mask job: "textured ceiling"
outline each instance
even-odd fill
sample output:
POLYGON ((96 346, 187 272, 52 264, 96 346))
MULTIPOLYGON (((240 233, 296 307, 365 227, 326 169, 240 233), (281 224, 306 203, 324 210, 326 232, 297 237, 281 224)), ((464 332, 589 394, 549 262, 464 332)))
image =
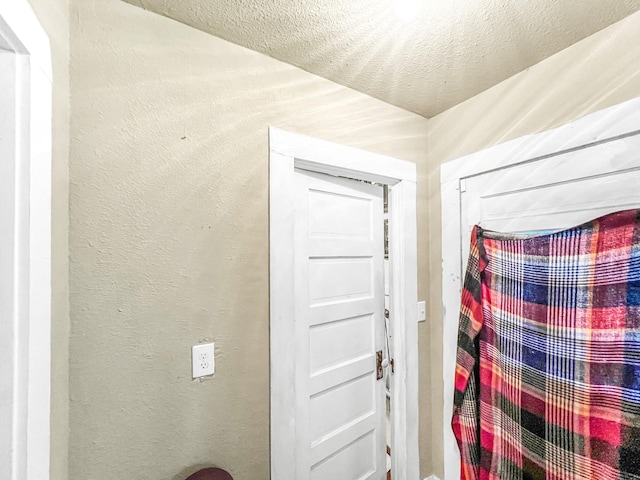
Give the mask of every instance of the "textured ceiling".
POLYGON ((409 23, 402 22, 395 14, 390 0, 125 0, 131 3, 273 57, 405 109, 430 117, 486 89, 640 9, 640 0, 425 0, 417 16, 409 23))

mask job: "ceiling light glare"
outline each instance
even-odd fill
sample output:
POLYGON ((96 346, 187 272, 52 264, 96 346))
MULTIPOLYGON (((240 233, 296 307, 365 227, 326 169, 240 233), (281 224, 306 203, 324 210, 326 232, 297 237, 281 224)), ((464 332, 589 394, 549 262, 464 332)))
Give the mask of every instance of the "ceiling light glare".
POLYGON ((421 5, 422 0, 393 0, 393 5, 397 15, 402 20, 406 22, 411 21, 415 17, 419 10, 421 5))

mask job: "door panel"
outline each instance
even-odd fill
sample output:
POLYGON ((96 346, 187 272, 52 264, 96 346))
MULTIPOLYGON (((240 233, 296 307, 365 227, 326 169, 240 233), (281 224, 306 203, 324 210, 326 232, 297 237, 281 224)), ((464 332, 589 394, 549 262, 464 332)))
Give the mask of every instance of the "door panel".
POLYGON ((314 466, 311 472, 311 480, 342 479, 365 479, 372 478, 376 471, 376 464, 374 461, 374 454, 377 440, 373 431, 369 431, 368 433, 350 443, 328 458, 314 466))
MULTIPOLYGON (((356 420, 375 412, 375 397, 374 393, 376 381, 374 376, 365 371, 361 376, 349 379, 339 384, 324 385, 322 391, 311 395, 310 407, 311 415, 311 435, 312 445, 319 443, 324 437, 335 432, 340 429, 350 425, 356 420)), ((349 377, 359 373, 356 368, 350 369, 350 365, 345 368, 349 370, 349 377)))
POLYGON ((310 302, 312 306, 316 306, 343 301, 349 301, 361 298, 369 298, 373 296, 373 257, 355 257, 356 252, 350 252, 345 248, 343 252, 332 252, 332 255, 343 254, 349 257, 322 257, 309 259, 309 286, 310 302))
POLYGON ((300 479, 381 480, 385 478, 385 434, 384 381, 376 379, 376 351, 383 350, 383 310, 384 306, 382 188, 362 182, 296 170, 295 177, 296 201, 294 228, 295 247, 296 387, 296 447, 297 468, 300 479))
POLYGON ((461 194, 461 233, 462 257, 465 262, 468 255, 469 234, 476 223, 486 229, 507 232, 521 232, 562 229, 577 225, 611 212, 640 206, 640 136, 633 136, 551 157, 503 168, 465 179, 461 194))
POLYGON ((310 219, 310 238, 355 237, 359 237, 366 240, 371 238, 371 204, 369 200, 349 195, 342 195, 324 191, 310 190, 309 195, 309 209, 316 213, 310 219))
POLYGON ((375 329, 374 315, 362 315, 310 327, 310 362, 311 374, 313 375, 328 367, 332 367, 364 356, 368 357, 373 354, 375 329))

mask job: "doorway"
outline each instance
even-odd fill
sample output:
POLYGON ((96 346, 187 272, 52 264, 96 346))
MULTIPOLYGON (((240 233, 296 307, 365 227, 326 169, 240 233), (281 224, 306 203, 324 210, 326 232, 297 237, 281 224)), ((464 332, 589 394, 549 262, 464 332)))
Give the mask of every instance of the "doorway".
POLYGON ((51 242, 51 100, 52 78, 48 40, 26 0, 0 3, 0 478, 14 480, 49 479, 50 354, 51 242))
POLYGON ((270 128, 270 264, 271 332, 271 477, 275 479, 366 478, 381 480, 387 476, 385 382, 379 373, 389 361, 384 348, 384 318, 382 188, 375 183, 390 186, 389 215, 390 249, 389 253, 390 305, 395 370, 391 379, 391 441, 394 447, 391 467, 394 479, 418 478, 417 377, 415 164, 270 128))
POLYGON ((593 114, 553 130, 515 140, 462 158, 443 165, 441 172, 442 177, 444 346, 443 372, 445 389, 443 431, 445 443, 445 480, 459 479, 459 453, 451 428, 451 416, 461 284, 468 254, 470 231, 477 223, 486 229, 507 232, 556 230, 575 226, 608 213, 640 206, 640 130, 640 98, 593 114))

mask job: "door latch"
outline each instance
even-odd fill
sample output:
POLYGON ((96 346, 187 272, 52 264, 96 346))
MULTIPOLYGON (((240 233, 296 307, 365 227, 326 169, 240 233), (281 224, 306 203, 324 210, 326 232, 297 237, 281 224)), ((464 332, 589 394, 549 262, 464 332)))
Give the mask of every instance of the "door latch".
MULTIPOLYGON (((376 366, 377 380, 379 380, 383 378, 384 374, 384 368, 386 368, 389 364, 389 360, 385 358, 384 360, 383 357, 383 351, 381 350, 376 352, 376 366)), ((393 359, 392 361, 392 366, 393 364, 393 359)))
POLYGON ((377 362, 376 361, 377 380, 379 380, 383 378, 383 351, 381 350, 376 352, 377 362))

